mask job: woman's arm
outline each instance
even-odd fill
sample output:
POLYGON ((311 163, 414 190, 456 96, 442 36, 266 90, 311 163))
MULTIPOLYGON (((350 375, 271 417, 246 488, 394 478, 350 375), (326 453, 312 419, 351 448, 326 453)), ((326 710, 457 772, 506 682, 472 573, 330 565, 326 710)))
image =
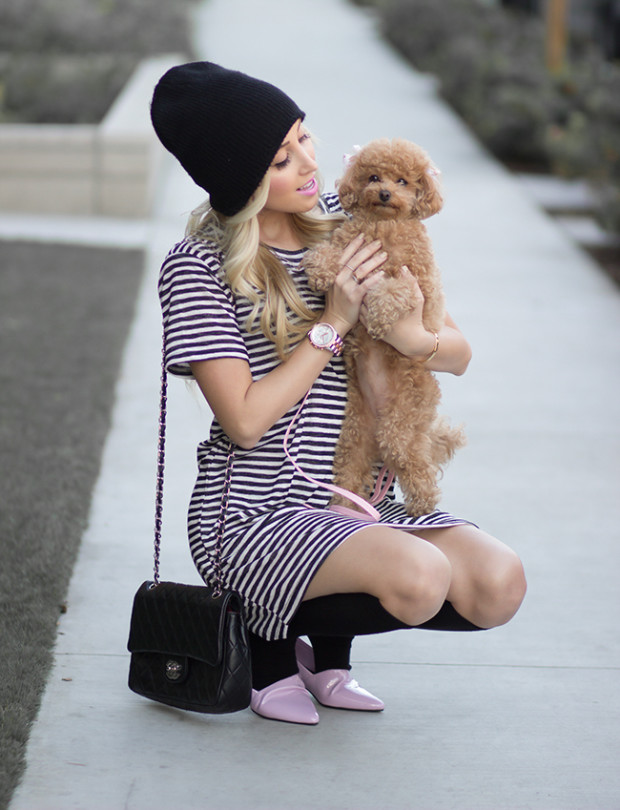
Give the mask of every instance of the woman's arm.
MULTIPOLYGON (((220 425, 233 442, 247 449, 253 448, 265 432, 302 398, 333 356, 329 351, 315 348, 307 339, 303 339, 284 362, 260 379, 254 382, 248 363, 244 360, 229 358, 202 361, 190 363, 193 375, 220 425)), ((343 252, 340 262, 342 268, 333 286, 326 294, 326 307, 319 320, 330 323, 343 338, 358 320, 360 307, 364 296, 369 289, 381 280, 382 273, 373 273, 385 259, 385 255, 378 253, 379 246, 375 244, 361 246, 361 240, 355 240, 343 252), (369 274, 361 284, 352 279, 352 270, 346 264, 354 258, 356 266, 369 274)))
POLYGON ((408 316, 398 321, 384 339, 404 355, 420 360, 429 370, 450 373, 459 376, 466 371, 471 359, 471 349, 469 344, 450 315, 446 313, 444 325, 437 334, 439 342, 436 353, 427 362, 423 360, 431 355, 435 347, 436 341, 435 334, 428 331, 418 324, 413 316, 408 316))
POLYGON ((257 381, 253 381, 248 363, 244 360, 229 358, 195 362, 190 364, 192 372, 216 419, 226 433, 235 444, 248 449, 256 445, 261 436, 297 402, 303 397, 332 357, 329 351, 315 349, 308 340, 303 340, 285 362, 257 381))
MULTIPOLYGON (((415 279, 415 307, 414 311, 397 321, 383 339, 404 355, 423 362, 429 370, 447 372, 460 376, 467 370, 471 357, 471 347, 450 315, 446 313, 444 324, 437 334, 438 338, 437 351, 433 354, 436 343, 436 335, 425 328, 422 321, 424 297, 415 279), (425 362, 425 358, 431 358, 425 362)), ((364 304, 362 305, 360 318, 364 323, 365 317, 364 304)))

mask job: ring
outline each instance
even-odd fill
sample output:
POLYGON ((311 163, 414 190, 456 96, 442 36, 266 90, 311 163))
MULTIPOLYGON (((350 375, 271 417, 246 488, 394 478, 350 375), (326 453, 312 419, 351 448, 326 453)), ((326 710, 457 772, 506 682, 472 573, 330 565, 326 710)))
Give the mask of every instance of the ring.
POLYGON ((352 277, 354 281, 358 284, 360 283, 359 279, 357 278, 356 273, 357 268, 353 268, 348 264, 343 265, 352 271, 352 277))

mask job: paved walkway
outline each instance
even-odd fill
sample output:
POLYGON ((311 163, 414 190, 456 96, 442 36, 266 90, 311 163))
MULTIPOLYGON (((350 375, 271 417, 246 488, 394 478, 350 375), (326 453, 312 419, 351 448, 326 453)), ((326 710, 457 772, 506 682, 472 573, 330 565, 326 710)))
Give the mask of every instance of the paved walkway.
MULTIPOLYGON (((341 153, 374 137, 402 135, 425 145, 443 171, 447 204, 430 223, 453 314, 473 344, 475 358, 466 377, 443 380, 445 412, 466 421, 470 441, 444 479, 445 507, 472 518, 516 548, 526 563, 530 591, 520 614, 508 627, 475 635, 411 632, 359 639, 354 646, 355 673, 388 703, 381 716, 322 710, 320 726, 309 728, 264 721, 248 711, 220 718, 185 714, 147 703, 128 691, 126 640, 131 603, 136 586, 149 575, 160 328, 154 281, 167 247, 182 233, 187 212, 201 197, 170 160, 164 165, 157 209, 148 229, 148 271, 118 384, 116 409, 86 533, 60 628, 54 667, 29 746, 27 772, 10 810, 134 810, 193 809, 476 810, 507 808, 610 810, 620 809, 619 546, 619 413, 620 296, 611 283, 480 146, 437 96, 433 81, 411 70, 381 42, 371 17, 342 0, 207 0, 197 14, 195 33, 199 54, 282 85, 307 112, 309 124, 322 139, 320 158, 328 183, 340 173, 341 153)), ((185 508, 193 477, 194 446, 208 429, 207 409, 177 381, 171 389, 163 576, 198 582, 185 544, 185 508)))

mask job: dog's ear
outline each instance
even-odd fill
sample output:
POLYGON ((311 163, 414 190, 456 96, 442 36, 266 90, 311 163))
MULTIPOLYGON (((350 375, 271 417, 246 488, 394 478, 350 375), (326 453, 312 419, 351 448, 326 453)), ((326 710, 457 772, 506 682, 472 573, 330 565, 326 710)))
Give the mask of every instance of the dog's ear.
POLYGON ((346 211, 350 211, 357 205, 358 201, 357 191, 355 179, 355 174, 352 166, 349 166, 342 178, 337 183, 338 194, 342 208, 346 211))
POLYGON ((355 169, 356 159, 356 154, 347 161, 347 167, 344 173, 336 185, 338 189, 338 195, 340 202, 345 211, 351 211, 358 205, 358 188, 357 173, 355 169))
POLYGON ((438 181, 438 172, 433 166, 425 171, 420 180, 420 187, 412 207, 413 214, 421 219, 425 219, 436 213, 442 208, 443 200, 438 181))

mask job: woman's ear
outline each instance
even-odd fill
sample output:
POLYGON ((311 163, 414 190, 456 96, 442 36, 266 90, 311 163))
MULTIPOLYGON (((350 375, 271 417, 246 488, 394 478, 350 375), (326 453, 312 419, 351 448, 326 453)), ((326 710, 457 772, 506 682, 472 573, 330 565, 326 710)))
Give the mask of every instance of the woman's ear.
POLYGON ((435 168, 429 168, 422 176, 419 190, 412 208, 413 214, 422 219, 426 219, 441 210, 443 203, 443 199, 437 178, 438 172, 435 168))

